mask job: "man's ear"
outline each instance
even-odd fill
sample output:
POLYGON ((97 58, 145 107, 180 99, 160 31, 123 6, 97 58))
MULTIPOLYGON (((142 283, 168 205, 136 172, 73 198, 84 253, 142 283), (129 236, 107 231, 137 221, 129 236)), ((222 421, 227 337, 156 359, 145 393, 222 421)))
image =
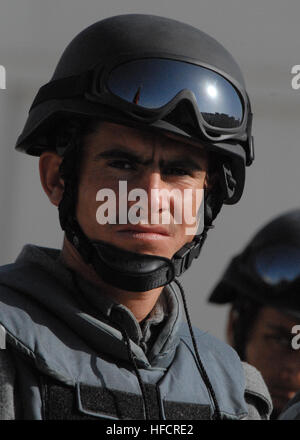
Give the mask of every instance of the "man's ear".
POLYGON ((234 346, 234 334, 233 327, 234 329, 234 324, 237 318, 237 311, 232 308, 234 307, 231 307, 228 317, 228 319, 226 329, 226 335, 227 343, 232 346, 234 346))
POLYGON ((39 167, 41 183, 46 194, 53 205, 58 206, 62 198, 64 190, 64 182, 60 175, 59 168, 63 158, 56 153, 52 151, 47 151, 42 153, 40 157, 39 163, 39 167))

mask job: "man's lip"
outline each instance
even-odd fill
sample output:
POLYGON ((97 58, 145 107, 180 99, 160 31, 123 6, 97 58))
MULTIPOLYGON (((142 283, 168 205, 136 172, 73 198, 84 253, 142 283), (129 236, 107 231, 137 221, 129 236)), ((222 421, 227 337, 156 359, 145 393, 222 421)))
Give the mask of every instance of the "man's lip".
POLYGON ((165 228, 157 226, 157 227, 150 226, 150 227, 143 226, 137 225, 133 225, 131 226, 127 226, 126 228, 120 229, 116 232, 137 232, 153 234, 158 234, 167 236, 171 236, 170 235, 169 231, 165 228))

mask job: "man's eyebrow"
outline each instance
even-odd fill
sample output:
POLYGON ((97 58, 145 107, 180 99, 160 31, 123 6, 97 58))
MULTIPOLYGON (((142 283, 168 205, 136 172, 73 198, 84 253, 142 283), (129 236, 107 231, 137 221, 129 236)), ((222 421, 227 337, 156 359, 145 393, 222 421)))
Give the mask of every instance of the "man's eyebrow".
POLYGON ((165 161, 164 160, 160 161, 160 166, 162 167, 166 166, 179 167, 188 169, 193 170, 203 170, 203 164, 198 162, 197 160, 194 160, 185 156, 181 156, 183 157, 176 157, 176 158, 165 161))
MULTIPOLYGON (((138 164, 147 165, 152 163, 154 159, 143 160, 141 156, 136 153, 123 148, 124 147, 116 147, 102 152, 97 154, 92 160, 96 162, 102 158, 109 159, 126 159, 134 162, 138 164)), ((188 169, 197 170, 203 170, 203 164, 197 162, 199 161, 189 158, 185 155, 172 158, 168 160, 161 159, 159 164, 161 168, 166 166, 179 167, 183 167, 188 169)))
POLYGON ((103 158, 108 159, 114 159, 112 158, 119 159, 127 159, 135 162, 136 163, 144 165, 151 163, 152 159, 148 160, 142 160, 142 156, 140 156, 137 154, 122 147, 115 147, 113 148, 112 148, 97 154, 96 155, 92 160, 96 162, 103 158))

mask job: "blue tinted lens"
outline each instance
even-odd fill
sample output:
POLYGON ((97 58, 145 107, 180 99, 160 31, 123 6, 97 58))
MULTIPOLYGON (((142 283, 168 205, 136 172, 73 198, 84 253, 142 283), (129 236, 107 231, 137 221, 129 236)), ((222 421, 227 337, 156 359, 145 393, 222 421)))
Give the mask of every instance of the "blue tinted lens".
POLYGON ((187 89, 194 93, 200 111, 205 121, 212 126, 220 128, 235 128, 240 126, 243 118, 243 106, 238 92, 225 78, 211 70, 189 63, 172 60, 151 58, 132 61, 122 64, 111 71, 106 85, 112 93, 127 101, 148 109, 157 109, 168 103, 181 91, 187 89))
POLYGON ((281 245, 283 246, 276 246, 261 250, 255 257, 255 265, 257 272, 260 276, 267 284, 274 285, 278 284, 281 282, 294 282, 300 275, 300 249, 295 247, 281 245))

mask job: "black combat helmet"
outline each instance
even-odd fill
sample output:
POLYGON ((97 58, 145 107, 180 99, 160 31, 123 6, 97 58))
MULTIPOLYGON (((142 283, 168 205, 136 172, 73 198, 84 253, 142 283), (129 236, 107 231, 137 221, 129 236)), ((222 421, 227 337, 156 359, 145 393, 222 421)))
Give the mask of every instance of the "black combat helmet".
POLYGON ((248 244, 242 253, 234 257, 220 280, 213 290, 209 298, 209 302, 221 304, 233 303, 239 298, 240 302, 249 300, 261 304, 277 308, 299 318, 300 314, 300 299, 299 295, 300 279, 300 208, 289 212, 278 217, 263 227, 248 244))

